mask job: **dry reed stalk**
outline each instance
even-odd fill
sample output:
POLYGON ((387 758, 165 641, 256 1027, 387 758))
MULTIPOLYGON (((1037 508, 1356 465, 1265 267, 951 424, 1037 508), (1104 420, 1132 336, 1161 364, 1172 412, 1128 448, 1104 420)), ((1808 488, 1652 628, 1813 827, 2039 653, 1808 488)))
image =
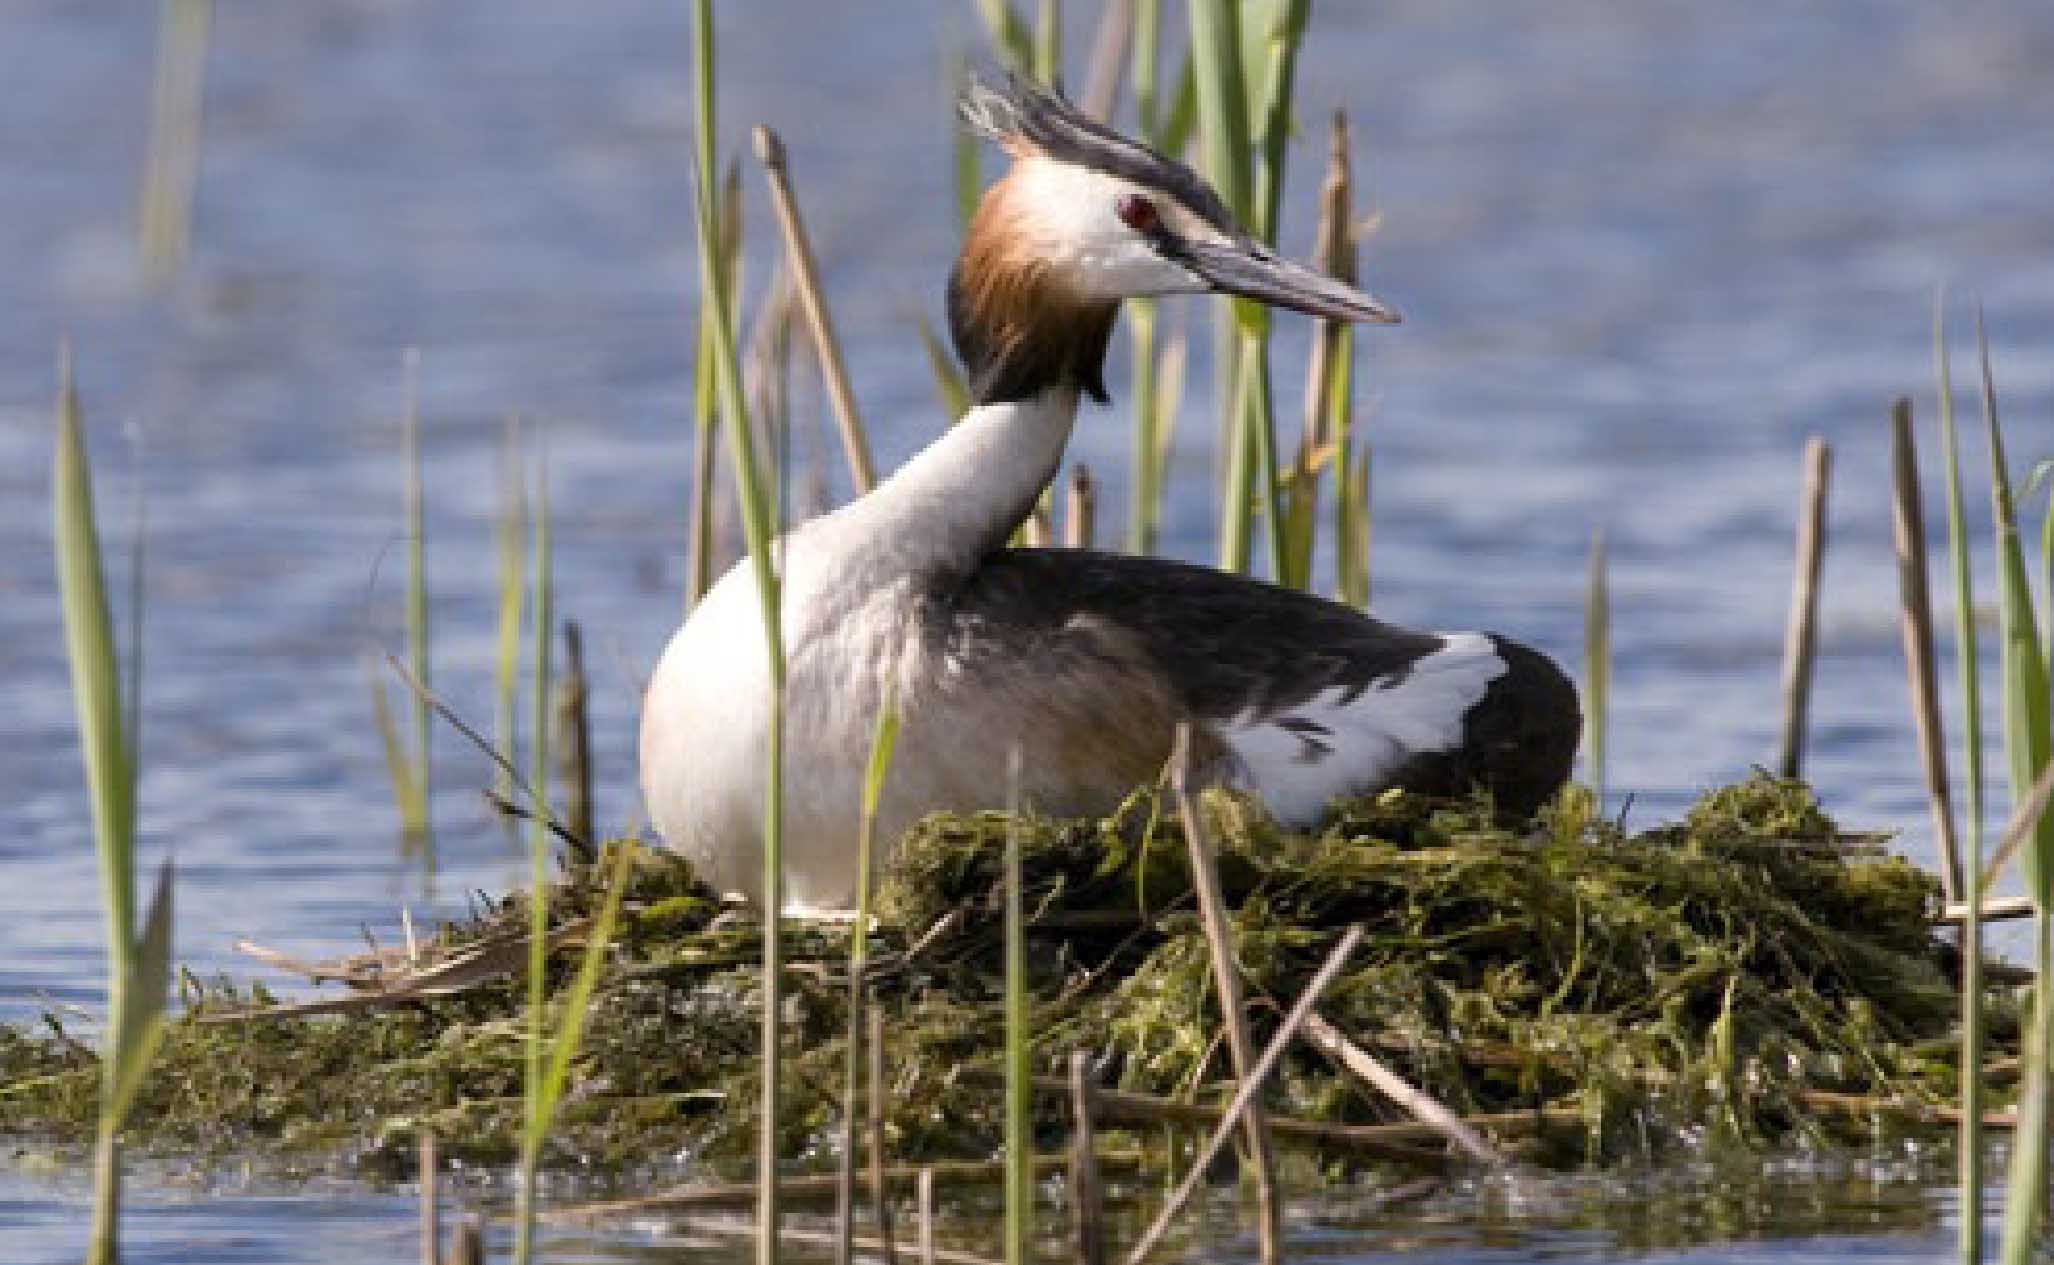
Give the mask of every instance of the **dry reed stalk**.
POLYGON ((1777 764, 1778 773, 1785 778, 1799 778, 1807 729, 1810 693, 1816 649, 1817 598, 1826 534, 1826 505, 1830 473, 1830 448, 1822 437, 1814 436, 1807 441, 1804 457, 1804 474, 1793 581, 1792 600, 1786 632, 1782 680, 1784 712, 1777 764))
POLYGON ((1315 1011, 1306 1021, 1305 1030, 1309 1043, 1347 1070, 1368 1082, 1372 1087, 1407 1110, 1415 1118, 1435 1128, 1453 1144, 1479 1162, 1494 1168, 1509 1168, 1510 1160, 1453 1112, 1385 1066, 1382 1062, 1358 1045, 1315 1011))
POLYGON ((1244 1078, 1210 1137, 1194 1158, 1188 1172, 1127 1258, 1128 1265, 1144 1265, 1171 1223, 1187 1204, 1229 1136, 1240 1126, 1241 1120, 1291 1041, 1362 939, 1364 932, 1360 924, 1350 926, 1287 1014, 1248 1077, 1244 1078))
POLYGON ((830 312, 821 287, 816 259, 799 211, 790 180, 786 152, 781 139, 770 128, 759 125, 753 129, 754 149, 768 176, 774 209, 781 229, 800 304, 817 353, 857 495, 867 493, 877 482, 874 463, 830 312))
MULTIPOLYGON (((1345 601, 1351 599, 1350 558, 1347 552, 1351 532, 1348 477, 1351 468, 1352 392, 1352 328, 1346 323, 1322 320, 1315 327, 1308 364, 1304 433, 1291 477, 1291 496, 1286 515, 1293 536, 1288 554, 1294 571, 1288 582, 1300 587, 1310 586, 1312 553, 1317 536, 1320 473, 1328 463, 1336 466, 1341 550, 1337 553, 1338 587, 1345 601)), ((1313 257, 1317 268, 1351 285, 1357 278, 1357 264, 1352 221, 1352 181, 1346 113, 1337 109, 1332 117, 1328 164, 1321 191, 1313 257)))
POLYGON ((1135 21, 1135 0, 1106 0, 1093 38, 1080 106, 1088 116, 1100 122, 1108 122, 1115 107, 1133 36, 1135 21))
POLYGON ((883 1247, 886 1265, 896 1265, 897 1259, 885 1161, 888 1096, 883 1009, 873 1004, 868 1008, 868 1139, 870 1192, 878 1238, 883 1247))
MULTIPOLYGON (((778 488, 782 499, 789 479, 790 386, 796 292, 790 269, 781 261, 774 271, 749 330, 742 366, 744 388, 757 450, 770 456, 767 483, 778 488)), ((787 506, 780 498, 779 511, 783 513, 787 506)))
POLYGON ((1103 1265, 1107 1262, 1104 1199, 1096 1158, 1093 1097, 1095 1089, 1090 1072, 1090 1055, 1082 1049, 1072 1052, 1069 1073, 1069 1089, 1074 1121, 1069 1170, 1077 1258, 1081 1265, 1103 1265))
MULTIPOLYGON (((1186 836, 1194 890, 1197 897, 1236 1080, 1246 1085, 1251 1079, 1256 1056, 1247 1023, 1241 983, 1225 901, 1220 887, 1214 851, 1189 788, 1193 761, 1190 723, 1178 725, 1171 760, 1173 793, 1186 836)), ((1260 1104, 1251 1100, 1245 1111, 1245 1132, 1257 1181, 1260 1257, 1266 1265, 1281 1261, 1281 1199, 1276 1186, 1274 1153, 1260 1104)))
POLYGON ((459 1223, 456 1231, 450 1265, 486 1265, 481 1221, 475 1216, 468 1216, 459 1223))
POLYGON ((151 131, 145 162, 139 225, 141 252, 147 277, 155 283, 167 279, 181 268, 189 253, 203 137, 205 63, 210 41, 212 0, 163 0, 154 80, 151 131))
POLYGON ((1942 860, 1941 876, 1945 897, 1950 903, 1961 899, 1964 889, 1950 788, 1936 674, 1926 535, 1910 401, 1900 396, 1891 408, 1891 447, 1893 482, 1893 529, 1900 586, 1903 643, 1916 733, 1932 816, 1935 840, 1942 860))
MULTIPOLYGON (((1445 1161, 1444 1155, 1411 1144, 1436 1140, 1432 1126, 1412 1123, 1374 1125, 1338 1124, 1272 1114, 1265 1117, 1272 1135, 1327 1146, 1341 1147, 1379 1158, 1428 1167, 1440 1167, 1445 1161)), ((1180 1101, 1142 1093, 1096 1087, 1093 1094, 1094 1109, 1100 1117, 1132 1123, 1215 1125, 1223 1113, 1216 1105, 1180 1101)), ((1514 1130, 1551 1120, 1546 1111, 1463 1117, 1469 1127, 1514 1130)), ((1033 1084, 1037 1092, 1059 1095, 1070 1092, 1066 1079, 1037 1076, 1033 1084)), ((1572 1123, 1581 1116, 1576 1109, 1564 1109, 1563 1118, 1572 1123)))
POLYGON ((422 1128, 418 1136, 420 1241, 421 1265, 440 1265, 440 1242, 439 1203, 437 1186, 438 1166, 436 1135, 432 1129, 422 1128))
POLYGON ((565 787, 564 827, 572 841, 572 852, 580 864, 592 865, 597 859, 592 801, 592 778, 588 705, 589 690, 584 662, 581 627, 575 620, 566 620, 562 628, 566 655, 565 668, 557 683, 556 730, 563 738, 559 772, 565 787))
POLYGON ((1071 548, 1086 549, 1092 547, 1095 531, 1095 485, 1088 467, 1080 463, 1074 467, 1066 501, 1064 545, 1071 548))
MULTIPOLYGON (((694 1220, 693 1227, 706 1232, 737 1237, 754 1237, 757 1232, 753 1225, 725 1219, 694 1220)), ((999 1265, 991 1258, 960 1250, 935 1247, 933 1259, 941 1265, 999 1265)), ((832 1231, 810 1230, 787 1226, 780 1236, 783 1242, 798 1245, 828 1245, 833 1237, 832 1231)), ((894 1245, 866 1236, 858 1236, 854 1245, 863 1251, 876 1253, 894 1245)))
MULTIPOLYGON (((1925 1124, 1958 1124, 1963 1116, 1959 1110, 1949 1106, 1871 1095, 1850 1094, 1823 1090, 1801 1090, 1795 1096, 1807 1107, 1814 1110, 1863 1115, 1880 1115, 1925 1124)), ((2012 1129, 2017 1125, 2016 1111, 1989 1111, 1982 1114, 1982 1123, 1987 1128, 2012 1129)))
POLYGON ((935 1174, 932 1167, 922 1167, 919 1171, 916 1184, 916 1199, 919 1228, 919 1254, 922 1265, 937 1265, 937 1250, 935 1231, 936 1212, 935 1201, 935 1174))
POLYGON ((1029 516, 1021 525, 1017 533, 1019 546, 1027 548, 1042 548, 1050 546, 1055 537, 1047 498, 1045 494, 1036 504, 1029 516))
MULTIPOLYGON (((2027 897, 1986 897, 1980 905, 1980 920, 1985 922, 2014 920, 2032 917, 2037 911, 2037 906, 2027 897)), ((1946 903, 1935 923, 1962 923, 1969 915, 1969 905, 1964 900, 1946 903)))
MULTIPOLYGON (((759 1184, 753 1179, 735 1182, 681 1187, 638 1197, 542 1210, 539 1219, 552 1223, 595 1223, 606 1219, 657 1212, 749 1207, 758 1198, 759 1184)), ((883 1173, 890 1190, 913 1188, 923 1173, 931 1173, 935 1181, 986 1184, 1004 1180, 1003 1159, 938 1161, 887 1166, 883 1173)), ((779 1177, 776 1184, 780 1198, 795 1201, 831 1198, 836 1190, 835 1174, 779 1177)), ((1102 1154, 1097 1158, 1102 1171, 1132 1173, 1141 1169, 1145 1156, 1136 1150, 1102 1154)), ((1067 1167, 1070 1158, 1066 1154, 1033 1156, 1031 1168, 1036 1179, 1061 1174, 1067 1167)), ((1056 1082, 1066 1092, 1067 1082, 1059 1077, 1056 1082)))
POLYGON ((1593 529, 1589 557, 1585 607, 1585 707, 1584 748, 1585 770, 1599 813, 1603 812, 1605 801, 1611 652, 1608 556, 1603 527, 1593 529))
MULTIPOLYGON (((2048 761, 2016 807, 1982 877, 1978 890, 1984 894, 2025 845, 2036 833, 2054 795, 2054 761, 2048 761)), ((2029 898, 2022 898, 2028 908, 2027 915, 2039 912, 2036 904, 2029 898)), ((1982 917, 1986 920, 1992 917, 1987 903, 1982 917)))

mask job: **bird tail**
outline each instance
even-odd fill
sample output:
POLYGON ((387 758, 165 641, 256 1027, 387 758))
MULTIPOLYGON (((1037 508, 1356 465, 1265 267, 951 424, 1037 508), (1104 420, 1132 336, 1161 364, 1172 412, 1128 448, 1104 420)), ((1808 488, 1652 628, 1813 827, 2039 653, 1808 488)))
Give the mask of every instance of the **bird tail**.
POLYGON ((1494 649, 1506 666, 1464 715, 1462 741, 1452 750, 1418 756, 1394 781, 1408 789, 1428 794, 1461 795, 1480 787, 1490 793, 1499 812, 1518 819, 1530 818, 1568 780, 1581 736, 1582 716, 1577 692, 1564 671, 1544 653, 1494 634, 1488 634, 1494 649))

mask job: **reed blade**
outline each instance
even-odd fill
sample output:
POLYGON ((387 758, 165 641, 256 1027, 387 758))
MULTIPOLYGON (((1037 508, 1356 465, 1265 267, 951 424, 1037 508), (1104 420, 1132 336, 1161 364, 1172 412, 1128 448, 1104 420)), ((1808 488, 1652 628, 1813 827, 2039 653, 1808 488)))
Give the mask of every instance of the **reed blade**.
MULTIPOLYGON (((1999 632, 2005 744, 2013 799, 2024 810, 2047 762, 2050 743, 2048 678, 2006 459, 1985 327, 1979 310, 1976 327, 1983 417, 1988 437, 1999 597, 1999 632)), ((2001 1252, 2006 1265, 2022 1265, 2032 1257, 2045 1216, 2048 1152, 2050 1054, 2054 1054, 2054 1000, 2048 994, 2048 981, 2054 980, 2054 922, 2050 922, 2050 880, 2054 880, 2054 818, 2043 814, 2020 850, 2025 885, 2035 904, 2035 961, 2038 980, 2022 1057, 2024 1075, 2008 1183, 2001 1252)), ((1979 900, 2005 859, 2002 849, 1975 892, 1979 900)))
MULTIPOLYGON (((406 633, 410 667, 424 687, 432 688, 425 532, 425 501, 419 396, 420 358, 418 350, 410 348, 403 355, 402 371, 404 396, 403 433, 406 534, 408 542, 408 582, 406 606, 406 633)), ((432 825, 430 817, 432 716, 425 700, 418 694, 412 699, 413 727, 412 769, 403 806, 403 843, 409 858, 418 857, 428 875, 434 871, 432 825)))
POLYGON ((511 798, 514 791, 511 767, 518 759, 518 696, 527 568, 527 499, 519 420, 510 416, 506 424, 503 445, 500 505, 496 532, 498 551, 497 631, 494 676, 495 719, 493 744, 505 765, 495 769, 495 790, 504 798, 511 798))
POLYGON ((121 1179, 119 1130, 161 1038, 170 960, 173 872, 165 863, 139 935, 135 927, 135 860, 136 748, 122 706, 125 684, 115 648, 80 407, 68 349, 60 353, 56 440, 52 472, 53 535, 67 653, 90 800, 108 946, 107 1021, 96 1132, 95 1201, 88 1248, 88 1265, 117 1265, 121 1179))
POLYGON ((120 969, 133 933, 135 906, 133 863, 135 820, 135 777, 121 704, 123 686, 115 647, 81 410, 68 351, 60 357, 56 441, 52 480, 56 565, 76 715, 86 771, 110 957, 117 968, 111 974, 109 1012, 119 1014, 124 973, 120 969))
POLYGON ((600 912, 589 930, 577 973, 559 1003, 557 1018, 549 1042, 547 1063, 537 1093, 535 1114, 526 1122, 523 1135, 524 1165, 532 1169, 539 1162, 540 1152, 568 1082, 570 1066, 579 1047, 592 1000, 605 967, 607 953, 613 940, 624 895, 629 883, 638 844, 624 840, 614 845, 613 863, 607 875, 600 912))
POLYGON ((128 975, 110 1057, 113 1072, 105 1083, 106 1100, 102 1108, 103 1115, 118 1127, 128 1114, 163 1037, 171 967, 175 866, 168 858, 160 865, 154 891, 125 969, 128 975))
MULTIPOLYGON (((2020 534, 1991 371, 1986 334, 1979 311, 1977 325, 1982 411, 1989 447, 1994 543, 1997 565, 2004 738, 2014 803, 2023 800, 2049 758, 2049 686, 2030 578, 2020 534)), ((2054 895, 2054 820, 2044 820, 2022 855, 2022 869, 2028 892, 2045 914, 2054 895)), ((1994 875, 1985 875, 1981 884, 1986 888, 1994 875)))

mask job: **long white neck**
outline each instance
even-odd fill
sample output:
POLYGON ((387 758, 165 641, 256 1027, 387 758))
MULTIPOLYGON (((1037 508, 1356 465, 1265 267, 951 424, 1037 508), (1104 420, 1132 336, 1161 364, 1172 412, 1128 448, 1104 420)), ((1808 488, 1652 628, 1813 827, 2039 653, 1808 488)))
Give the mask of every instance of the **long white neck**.
POLYGON ((899 574, 966 571, 1004 542, 1030 513, 1037 498, 1054 477, 1077 416, 1078 394, 1074 387, 1053 387, 1027 399, 979 405, 871 492, 832 516, 831 536, 850 549, 849 564, 875 576, 881 570, 899 574))

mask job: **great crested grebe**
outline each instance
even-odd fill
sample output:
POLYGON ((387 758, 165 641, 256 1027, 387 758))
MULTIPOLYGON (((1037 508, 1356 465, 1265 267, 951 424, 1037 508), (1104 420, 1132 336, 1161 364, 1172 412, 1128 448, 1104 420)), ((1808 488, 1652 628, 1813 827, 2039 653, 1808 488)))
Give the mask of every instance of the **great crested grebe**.
MULTIPOLYGON (((844 909, 854 900, 859 792, 877 710, 892 697, 903 722, 876 829, 885 847, 927 812, 1003 806, 1010 749, 1023 750, 1023 800, 1047 816, 1100 815, 1162 771, 1178 722, 1193 722, 1204 777, 1258 793, 1282 823, 1311 824, 1334 798, 1394 786, 1454 793, 1482 783, 1505 811, 1528 813, 1566 779, 1581 723, 1574 689, 1546 656, 1491 634, 1404 631, 1310 594, 1181 562, 1080 550, 1006 547, 1058 469, 1082 393, 1105 403, 1102 363, 1121 300, 1152 295, 1223 292, 1333 320, 1390 323, 1397 316, 1361 291, 1280 258, 1237 226, 1219 196, 1187 167, 1104 128, 1058 96, 1018 81, 966 94, 963 119, 1010 153, 1012 168, 985 193, 947 286, 947 315, 977 406, 871 493, 789 532, 782 551, 788 678, 784 854, 790 903, 844 909)), ((764 742, 770 696, 759 604, 746 562, 714 585, 670 642, 648 687, 641 730, 641 780, 654 825, 721 890, 760 893, 764 742)))

